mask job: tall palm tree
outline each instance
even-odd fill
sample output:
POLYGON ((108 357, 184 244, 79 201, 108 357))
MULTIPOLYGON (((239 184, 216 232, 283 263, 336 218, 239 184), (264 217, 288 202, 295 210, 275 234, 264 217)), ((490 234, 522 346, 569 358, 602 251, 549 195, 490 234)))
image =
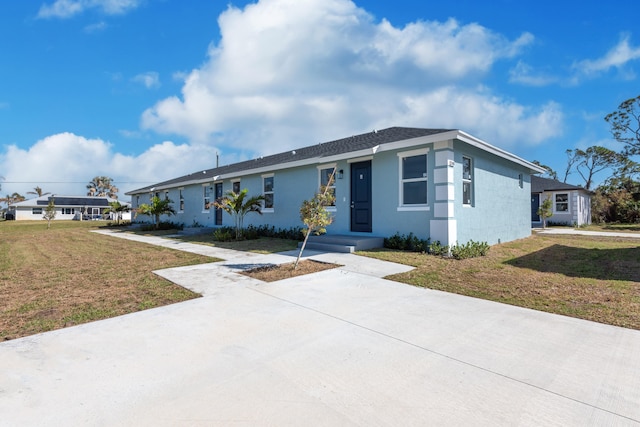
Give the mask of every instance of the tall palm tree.
POLYGON ((238 193, 231 191, 227 191, 223 197, 215 201, 213 204, 216 208, 221 209, 228 213, 234 218, 236 233, 236 240, 240 239, 243 228, 243 221, 245 216, 250 212, 255 212, 261 215, 262 202, 265 198, 261 195, 247 198, 248 189, 245 188, 238 193))
POLYGON ((6 203, 8 207, 12 204, 26 200, 25 199, 25 197, 16 192, 14 192, 14 193, 10 195, 6 195, 6 197, 2 198, 0 198, 0 202, 6 203))
POLYGON ((153 217, 154 221, 155 229, 159 229, 160 219, 160 215, 172 215, 176 213, 171 203, 174 203, 169 199, 162 199, 158 196, 154 196, 151 200, 151 204, 143 204, 139 205, 136 211, 137 214, 148 215, 153 217))
POLYGON ((117 199, 117 194, 119 190, 113 183, 113 179, 109 177, 105 176, 96 176, 85 186, 88 190, 87 195, 93 197, 104 197, 106 196, 112 198, 117 199))
POLYGON ((33 188, 34 191, 29 191, 25 194, 33 194, 38 196, 39 197, 50 194, 52 193, 48 192, 44 193, 41 187, 37 186, 33 188))

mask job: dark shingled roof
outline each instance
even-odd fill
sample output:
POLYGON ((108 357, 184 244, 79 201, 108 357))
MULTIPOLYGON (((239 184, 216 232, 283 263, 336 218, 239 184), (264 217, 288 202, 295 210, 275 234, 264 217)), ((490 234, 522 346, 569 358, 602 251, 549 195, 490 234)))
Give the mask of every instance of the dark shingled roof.
POLYGON ((220 175, 240 172, 253 169, 285 164, 291 162, 315 158, 332 156, 369 149, 379 145, 415 138, 447 132, 454 129, 432 129, 397 127, 392 127, 382 130, 375 131, 292 150, 272 155, 197 172, 128 192, 125 194, 132 194, 149 191, 155 187, 170 187, 185 182, 204 179, 220 175))
POLYGON ((105 207, 109 207, 109 202, 107 198, 97 197, 66 197, 62 196, 58 197, 53 196, 48 198, 47 200, 37 200, 37 205, 42 205, 46 206, 52 198, 54 201, 55 206, 82 206, 105 207))
POLYGON ((555 180, 532 175, 531 178, 531 193, 541 193, 545 191, 572 190, 580 190, 589 191, 581 187, 568 184, 555 180))

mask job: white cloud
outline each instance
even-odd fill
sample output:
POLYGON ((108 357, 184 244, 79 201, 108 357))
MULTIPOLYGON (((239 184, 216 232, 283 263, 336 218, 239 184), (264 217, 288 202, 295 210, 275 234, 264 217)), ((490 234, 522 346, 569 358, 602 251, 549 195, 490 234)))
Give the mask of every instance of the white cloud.
POLYGON ((143 85, 148 89, 160 87, 160 83, 159 74, 156 72, 147 72, 136 75, 132 80, 143 85))
POLYGON ((101 21, 96 23, 85 26, 84 31, 89 34, 103 31, 109 26, 103 21, 101 21))
MULTIPOLYGON (((222 40, 210 47, 207 62, 185 78, 181 95, 163 99, 142 114, 141 127, 163 133, 183 135, 198 143, 214 143, 236 147, 240 145, 250 152, 265 154, 381 127, 380 124, 428 127, 443 127, 443 121, 488 139, 485 122, 518 132, 500 143, 539 143, 543 134, 555 135, 560 132, 560 113, 557 105, 529 108, 477 90, 477 86, 496 61, 512 58, 533 42, 533 35, 525 33, 513 41, 478 24, 464 25, 452 19, 445 22, 417 21, 400 28, 385 20, 377 23, 371 15, 348 0, 261 0, 242 9, 230 7, 218 18, 222 40), (468 106, 458 101, 462 97, 484 108, 472 115, 468 106), (436 98, 440 110, 429 105, 436 98), (506 116, 515 123, 502 123, 506 116)), ((489 135, 500 133, 493 129, 489 135)))
POLYGON ((558 78, 539 72, 535 72, 531 66, 522 61, 518 61, 515 67, 512 68, 509 72, 509 82, 523 84, 529 86, 533 86, 540 87, 549 85, 558 82, 558 78))
POLYGON ((633 72, 625 68, 629 62, 640 59, 640 47, 635 47, 630 44, 630 38, 629 34, 623 34, 618 44, 608 51, 603 57, 593 60, 584 60, 574 63, 573 67, 578 73, 573 82, 577 82, 581 77, 595 77, 614 68, 618 70, 625 79, 633 78, 634 74, 633 72))
POLYGON ((130 155, 114 152, 112 144, 100 139, 90 139, 71 133, 60 133, 42 139, 26 150, 13 145, 6 146, 4 151, 0 153, 0 168, 6 181, 2 183, 3 194, 16 192, 24 194, 38 185, 46 191, 56 194, 81 195, 86 193, 86 183, 96 175, 106 175, 112 177, 120 190, 120 199, 126 199, 125 192, 152 183, 180 176, 201 168, 211 168, 215 163, 216 148, 183 144, 177 145, 169 141, 154 145, 139 155, 130 155))
POLYGON ((40 7, 37 18, 58 18, 65 19, 82 13, 89 9, 98 9, 102 13, 109 15, 114 15, 123 14, 138 7, 141 4, 141 0, 56 0, 50 4, 44 4, 40 7))

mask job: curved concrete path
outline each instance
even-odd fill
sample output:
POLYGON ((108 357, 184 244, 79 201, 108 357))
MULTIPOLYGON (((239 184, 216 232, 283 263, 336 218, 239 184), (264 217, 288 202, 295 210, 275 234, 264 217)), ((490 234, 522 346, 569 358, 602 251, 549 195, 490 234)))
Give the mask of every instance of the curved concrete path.
POLYGON ((365 425, 369 426, 454 425, 575 425, 640 426, 640 332, 396 283, 380 277, 407 267, 347 254, 308 253, 313 258, 342 263, 342 268, 268 284, 236 274, 238 270, 256 264, 291 261, 293 254, 261 255, 243 253, 155 238, 119 234, 115 235, 226 258, 223 262, 158 271, 160 275, 204 294, 204 298, 11 341, 0 343, 0 425, 19 426, 61 425, 70 426, 228 426, 365 425))

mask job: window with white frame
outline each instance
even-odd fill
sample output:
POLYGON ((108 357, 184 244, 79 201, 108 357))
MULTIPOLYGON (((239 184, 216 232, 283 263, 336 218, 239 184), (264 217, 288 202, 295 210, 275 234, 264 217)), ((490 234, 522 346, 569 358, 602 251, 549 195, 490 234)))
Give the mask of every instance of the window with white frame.
POLYGON ((273 211, 274 207, 274 177, 275 176, 272 174, 262 176, 263 180, 263 193, 264 199, 263 206, 265 212, 273 211))
POLYGON ((183 188, 180 188, 179 191, 179 210, 180 212, 184 211, 184 203, 183 188))
POLYGON ((555 195, 555 212, 568 212, 569 210, 569 194, 567 193, 558 193, 556 194, 555 195))
POLYGON ((207 211, 210 209, 211 195, 211 189, 210 184, 206 184, 202 186, 203 190, 203 211, 207 211))
POLYGON ((521 172, 518 176, 519 183, 519 187, 522 188, 524 187, 524 177, 522 173, 521 172))
POLYGON ((462 165, 463 167, 462 174, 463 196, 463 205, 471 206, 473 199, 473 168, 472 159, 468 157, 463 157, 462 165))
POLYGON ((237 194, 240 193, 241 190, 240 181, 238 180, 232 182, 232 191, 237 194))
POLYGON ((427 206, 427 154, 426 150, 421 150, 416 152, 402 153, 398 154, 400 162, 400 206, 427 206))
POLYGON ((35 215, 41 215, 43 212, 42 208, 32 208, 32 214, 35 215))
POLYGON ((334 195, 334 201, 331 206, 335 208, 335 201, 336 191, 335 187, 336 173, 336 168, 335 164, 330 166, 323 166, 319 167, 319 182, 320 186, 327 186, 333 174, 333 179, 331 183, 328 187, 328 191, 334 195))
POLYGON ((164 194, 165 200, 169 200, 169 191, 167 190, 165 190, 164 194))

